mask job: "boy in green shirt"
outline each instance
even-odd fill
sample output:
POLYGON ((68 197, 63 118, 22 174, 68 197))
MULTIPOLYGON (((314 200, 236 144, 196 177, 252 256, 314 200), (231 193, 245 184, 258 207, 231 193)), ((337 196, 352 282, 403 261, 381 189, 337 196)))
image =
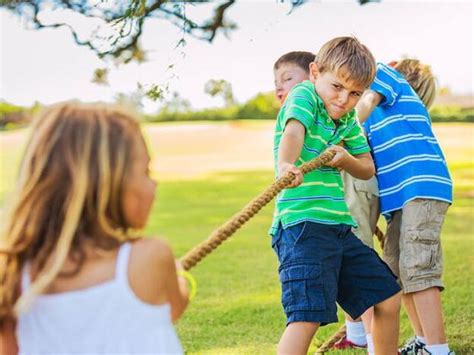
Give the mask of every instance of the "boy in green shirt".
POLYGON ((343 169, 357 178, 369 179, 375 171, 366 140, 353 109, 363 92, 371 83, 375 74, 375 61, 367 48, 353 37, 340 37, 330 41, 323 46, 310 66, 310 81, 304 81, 292 89, 278 115, 274 143, 275 169, 278 177, 291 170, 296 176, 290 189, 285 189, 278 197, 271 231, 273 247, 280 261, 279 273, 282 286, 282 302, 287 318, 288 325, 280 340, 277 353, 305 354, 314 335, 319 326, 337 321, 336 300, 352 318, 357 318, 368 308, 375 305, 375 314, 372 329, 376 353, 385 354, 397 354, 400 300, 399 295, 400 289, 391 271, 375 252, 361 243, 351 231, 351 227, 356 225, 344 201, 344 190, 339 170, 343 169), (303 176, 298 166, 320 154, 327 149, 335 151, 337 155, 327 165, 303 176), (343 139, 347 149, 337 146, 343 139))
MULTIPOLYGON (((345 196, 345 200, 351 214, 358 226, 357 228, 351 228, 355 235, 366 245, 373 248, 373 236, 377 220, 379 215, 377 187, 377 181, 375 176, 367 181, 356 179, 349 174, 341 170, 341 176, 344 184, 345 196)), ((310 78, 309 67, 311 63, 315 61, 315 54, 305 51, 291 51, 278 58, 273 67, 275 91, 275 95, 282 106, 291 89, 297 84, 310 78)), ((370 332, 370 323, 372 316, 372 312, 366 322, 367 332, 366 334, 363 323, 360 319, 355 320, 351 319, 349 315, 345 314, 346 335, 334 345, 334 349, 350 349, 357 348, 362 349, 366 348, 369 355, 374 355, 373 341, 370 332)))

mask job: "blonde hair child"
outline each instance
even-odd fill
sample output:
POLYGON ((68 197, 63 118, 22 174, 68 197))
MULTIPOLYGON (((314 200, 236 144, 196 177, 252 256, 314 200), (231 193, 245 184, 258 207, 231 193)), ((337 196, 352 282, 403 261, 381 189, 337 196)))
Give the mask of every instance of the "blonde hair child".
POLYGON ((149 156, 138 124, 132 116, 115 108, 71 102, 58 105, 46 110, 33 125, 32 134, 22 162, 16 196, 1 242, 0 265, 0 320, 2 327, 1 340, 4 347, 16 343, 11 331, 15 322, 18 347, 21 353, 42 352, 68 353, 73 352, 182 352, 181 346, 172 325, 182 314, 188 304, 188 292, 185 280, 178 277, 172 251, 166 243, 157 239, 144 239, 131 236, 130 230, 144 228, 154 199, 156 183, 148 174, 149 156))
POLYGON ((410 85, 415 91, 422 101, 426 108, 430 108, 434 101, 436 96, 436 80, 429 65, 421 63, 419 60, 406 58, 399 61, 395 61, 388 64, 401 73, 410 85))

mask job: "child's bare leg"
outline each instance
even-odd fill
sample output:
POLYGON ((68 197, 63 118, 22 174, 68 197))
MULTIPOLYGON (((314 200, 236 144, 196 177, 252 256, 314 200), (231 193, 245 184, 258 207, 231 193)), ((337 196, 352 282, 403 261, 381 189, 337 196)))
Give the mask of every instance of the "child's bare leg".
POLYGON ((373 355, 374 353, 374 346, 373 337, 372 333, 371 328, 374 312, 374 307, 371 307, 365 311, 362 315, 361 317, 364 328, 366 335, 367 351, 368 355, 373 355))
POLYGON ((413 301, 413 293, 409 293, 411 294, 403 294, 402 297, 403 304, 405 309, 407 313, 412 327, 416 336, 424 336, 423 330, 418 315, 415 305, 413 301))
POLYGON ((281 337, 280 341, 278 345, 277 353, 280 355, 292 354, 296 355, 299 354, 306 355, 310 344, 313 337, 319 326, 319 323, 305 322, 293 322, 288 325, 285 330, 281 337))
POLYGON ((434 344, 442 344, 446 343, 446 339, 444 330, 441 301, 440 292, 437 287, 433 287, 420 291, 411 293, 417 313, 427 345, 434 344))
POLYGON ((361 317, 362 321, 364 325, 364 329, 367 335, 371 333, 371 325, 373 317, 374 312, 374 308, 372 307, 370 307, 361 317))
POLYGON ((374 306, 374 314, 371 327, 373 328, 371 332, 373 337, 375 350, 375 354, 394 355, 398 353, 398 345, 399 325, 401 297, 400 298, 401 293, 397 293, 397 294, 374 306))

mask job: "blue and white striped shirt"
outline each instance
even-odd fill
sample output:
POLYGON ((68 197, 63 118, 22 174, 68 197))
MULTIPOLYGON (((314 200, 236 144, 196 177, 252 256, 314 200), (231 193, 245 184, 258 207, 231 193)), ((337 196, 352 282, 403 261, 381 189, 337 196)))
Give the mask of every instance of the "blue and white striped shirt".
POLYGON ((424 105, 416 93, 402 75, 389 66, 378 63, 376 77, 370 89, 382 95, 382 100, 372 113, 364 124, 375 162, 380 193, 381 213, 389 220, 391 212, 401 209, 407 202, 416 198, 433 199, 452 203, 452 183, 444 156, 432 130, 430 117, 424 105))

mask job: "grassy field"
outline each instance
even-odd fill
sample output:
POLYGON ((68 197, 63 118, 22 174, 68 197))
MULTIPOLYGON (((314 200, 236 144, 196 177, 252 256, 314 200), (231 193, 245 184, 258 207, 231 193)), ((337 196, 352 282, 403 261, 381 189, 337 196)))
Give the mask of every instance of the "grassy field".
MULTIPOLYGON (((270 247, 267 231, 271 221, 272 206, 268 206, 237 233, 191 271, 198 281, 198 292, 178 326, 179 335, 188 354, 272 354, 284 328, 285 320, 280 303, 280 292, 277 274, 277 260, 270 247)), ((172 244, 177 256, 181 256, 236 212, 273 180, 272 172, 268 170, 212 173, 191 179, 166 179, 161 181, 155 203, 145 235, 163 236, 172 244)), ((455 201, 448 214, 444 228, 443 241, 445 260, 445 271, 444 278, 446 289, 443 295, 446 328, 451 348, 458 354, 474 354, 474 308, 472 300, 474 280, 474 159, 474 148, 470 140, 460 139, 460 135, 466 135, 466 130, 473 132, 473 125, 448 125, 461 133, 443 146, 455 185, 455 201)), ((7 191, 11 191, 21 147, 12 145, 0 145, 0 207, 7 203, 5 199, 7 191)), ((314 340, 311 352, 340 326, 335 324, 321 328, 314 340)), ((411 330, 404 312, 402 318, 400 344, 411 335, 411 330)))
MULTIPOLYGON (((202 354, 243 353, 274 354, 275 346, 284 327, 284 319, 279 300, 280 294, 276 270, 277 266, 276 258, 271 250, 266 232, 271 220, 272 207, 268 207, 252 221, 193 270, 199 284, 199 293, 179 325, 179 332, 185 346, 190 353, 202 354)), ((271 182, 271 172, 215 174, 209 179, 189 182, 163 182, 147 233, 165 234, 174 246, 177 255, 181 255, 201 240, 271 182)), ((474 354, 474 308, 472 301, 474 278, 474 234, 472 219, 474 215, 472 193, 468 185, 456 190, 456 202, 450 209, 444 228, 443 238, 445 258, 445 276, 446 290, 443 295, 443 299, 447 332, 452 348, 459 354, 474 354)), ((473 181, 473 165, 456 165, 450 168, 454 178, 458 177, 473 181)), ((323 328, 319 331, 313 345, 313 349, 337 329, 339 325, 332 325, 323 328)), ((412 335, 407 317, 402 314, 401 341, 412 335)))

